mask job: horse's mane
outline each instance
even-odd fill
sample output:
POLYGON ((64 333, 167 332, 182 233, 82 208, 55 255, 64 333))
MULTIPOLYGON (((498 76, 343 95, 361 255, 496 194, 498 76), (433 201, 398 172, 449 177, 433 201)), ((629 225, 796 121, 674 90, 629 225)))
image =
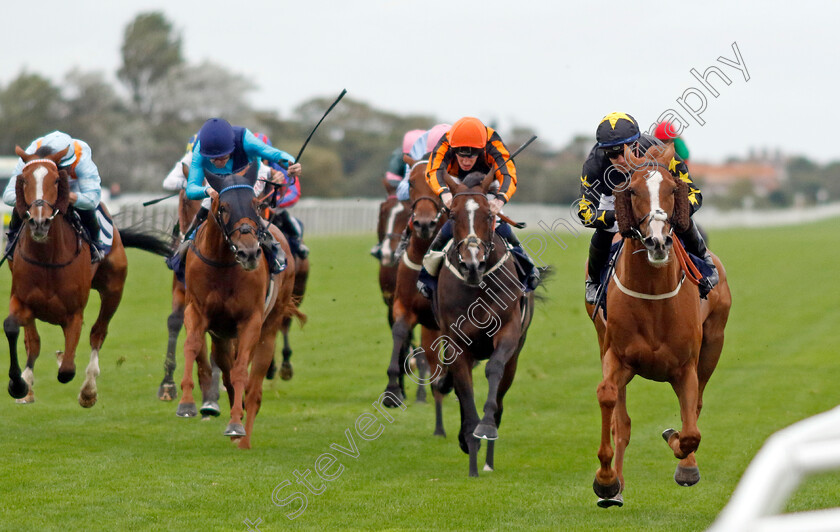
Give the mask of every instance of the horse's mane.
MULTIPOLYGON (((70 191, 69 184, 69 177, 67 172, 64 168, 59 168, 58 188, 55 209, 63 214, 67 213, 70 205, 69 198, 70 191)), ((16 179, 15 188, 15 209, 20 217, 24 218, 27 210, 27 206, 25 202, 24 183, 23 179, 16 179)), ((42 146, 36 150, 35 154, 40 158, 53 154, 54 150, 50 147, 46 146, 42 146)))

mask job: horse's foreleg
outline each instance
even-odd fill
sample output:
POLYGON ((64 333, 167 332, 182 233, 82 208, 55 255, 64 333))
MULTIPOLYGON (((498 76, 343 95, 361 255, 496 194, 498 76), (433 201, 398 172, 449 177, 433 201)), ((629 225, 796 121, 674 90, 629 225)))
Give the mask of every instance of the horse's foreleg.
POLYGON ((29 387, 29 390, 25 397, 16 401, 18 404, 27 404, 35 402, 34 391, 34 364, 40 354, 41 342, 36 326, 36 322, 33 320, 24 327, 24 344, 27 355, 27 360, 26 365, 23 371, 22 377, 29 387))
MULTIPOLYGON (((281 327, 283 338, 283 345, 282 354, 283 360, 281 364, 280 376, 282 380, 290 380, 293 376, 293 368, 290 359, 292 355, 292 349, 291 349, 288 336, 292 321, 291 317, 285 317, 281 327)), ((272 361, 273 359, 273 352, 272 354, 272 361)))
MULTIPOLYGON (((202 393, 202 405, 199 410, 204 419, 210 416, 216 417, 220 415, 220 408, 218 403, 219 395, 219 387, 218 368, 208 359, 206 343, 203 343, 196 357, 196 360, 199 383, 202 393)), ((214 338, 212 344, 215 348, 217 342, 214 338)))
POLYGON ((192 304, 188 304, 185 310, 184 321, 186 332, 184 347, 184 374, 181 384, 182 396, 175 414, 180 417, 194 417, 198 415, 193 395, 194 383, 192 375, 194 361, 201 351, 203 345, 206 350, 205 332, 206 328, 206 320, 192 304))
POLYGON ((57 377, 60 383, 66 383, 73 379, 75 375, 75 356, 80 338, 84 312, 80 311, 72 316, 62 327, 65 339, 65 347, 63 355, 61 359, 57 377))
POLYGON ((17 351, 17 344, 21 321, 21 317, 24 313, 24 310, 15 296, 13 295, 10 301, 10 314, 4 321, 4 331, 8 340, 10 355, 10 362, 8 391, 11 396, 16 399, 20 399, 27 395, 29 387, 25 380, 21 376, 21 371, 18 360, 17 351))
POLYGON ((615 448, 615 468, 623 491, 625 486, 623 474, 623 465, 626 448, 629 444, 631 431, 631 420, 627 411, 626 398, 626 386, 619 389, 615 408, 613 412, 613 418, 612 431, 615 448))
POLYGON ((263 381, 273 358, 276 340, 276 330, 272 327, 263 327, 260 340, 254 350, 254 354, 251 364, 245 396, 245 409, 247 413, 245 427, 246 436, 238 442, 239 449, 250 449, 255 419, 260 409, 263 392, 263 381))
MULTIPOLYGON (((387 372, 388 378, 388 384, 385 391, 397 397, 405 399, 400 383, 400 380, 403 375, 403 368, 401 364, 403 355, 403 347, 416 321, 410 316, 398 313, 393 326, 391 330, 392 334, 392 352, 387 372)), ((386 407, 393 408, 399 405, 387 396, 383 403, 386 407)), ((400 304, 397 301, 395 308, 400 304)))
POLYGON ((602 424, 601 429, 601 441, 598 452, 598 457, 601 465, 597 471, 593 485, 593 489, 599 498, 599 506, 609 506, 622 503, 617 497, 621 490, 621 483, 615 470, 612 466, 612 461, 614 454, 611 439, 611 434, 613 415, 620 389, 624 388, 633 375, 621 365, 610 347, 605 352, 602 362, 602 370, 604 378, 597 388, 597 396, 601 411, 602 424))
POLYGON ((173 289, 172 313, 167 318, 168 339, 166 355, 164 366, 165 373, 158 390, 158 399, 165 401, 171 401, 177 398, 177 389, 175 385, 173 375, 177 365, 176 359, 177 341, 180 331, 183 326, 184 316, 184 295, 183 290, 176 285, 173 289))
POLYGON ((79 394, 78 400, 80 405, 85 408, 90 408, 97 402, 97 397, 96 378, 100 375, 99 360, 99 349, 94 348, 91 352, 89 363, 85 372, 85 379, 79 394))
POLYGON ((240 323, 237 329, 237 338, 236 353, 231 372, 231 380, 233 387, 234 395, 230 413, 230 421, 224 433, 225 436, 246 436, 246 432, 242 423, 243 411, 243 399, 248 376, 248 367, 253 352, 259 342, 262 323, 262 312, 254 313, 251 318, 240 323))
POLYGON ((459 356, 449 368, 453 376, 454 389, 458 398, 461 416, 461 427, 459 433, 459 444, 463 452, 469 454, 469 477, 478 477, 477 456, 480 445, 480 439, 472 436, 479 420, 474 398, 472 375, 472 360, 468 363, 463 356, 459 356))
MULTIPOLYGON (((474 437, 490 440, 498 439, 498 427, 496 421, 496 415, 499 408, 500 382, 507 371, 507 366, 513 356, 519 340, 519 330, 518 323, 513 323, 500 330, 495 337, 495 349, 486 363, 485 372, 488 383, 488 393, 484 408, 484 415, 474 432, 474 437)), ((507 384, 508 388, 514 376, 510 373, 507 384)), ((515 362, 513 366, 515 372, 515 362)))
POLYGON ((691 453, 697 450, 700 442, 700 434, 697 424, 698 386, 697 374, 693 365, 685 369, 678 379, 671 382, 673 388, 679 399, 682 427, 679 432, 673 432, 667 435, 667 442, 674 452, 674 456, 679 459, 684 459, 691 453))
MULTIPOLYGON (((440 381, 446 377, 446 369, 441 362, 438 352, 431 347, 438 336, 440 332, 429 329, 425 327, 421 327, 421 332, 420 336, 421 346, 430 376, 425 380, 421 377, 421 382, 431 382, 431 387, 435 403, 435 429, 433 435, 438 436, 445 437, 446 435, 443 422, 442 403, 444 395, 440 390, 440 381)), ((418 386, 418 388, 423 388, 423 386, 418 386)))

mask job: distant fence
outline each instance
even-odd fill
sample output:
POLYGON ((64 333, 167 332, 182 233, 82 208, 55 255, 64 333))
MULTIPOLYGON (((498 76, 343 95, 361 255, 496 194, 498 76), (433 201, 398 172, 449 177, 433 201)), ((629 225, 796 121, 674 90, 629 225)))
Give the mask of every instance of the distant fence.
MULTIPOLYGON (((327 235, 372 233, 376 231, 380 200, 359 198, 355 199, 303 199, 289 211, 304 222, 306 235, 327 235)), ((840 216, 840 203, 779 210, 751 210, 719 211, 708 205, 697 213, 697 220, 704 228, 756 227, 793 225, 821 220, 840 216)), ((112 212, 119 212, 121 225, 130 225, 141 222, 165 231, 170 230, 177 219, 177 198, 173 198, 149 207, 143 207, 142 202, 156 197, 152 195, 125 195, 108 202, 112 212)), ((504 212, 512 218, 527 223, 527 230, 568 232, 581 229, 571 206, 514 203, 505 207, 504 212)))

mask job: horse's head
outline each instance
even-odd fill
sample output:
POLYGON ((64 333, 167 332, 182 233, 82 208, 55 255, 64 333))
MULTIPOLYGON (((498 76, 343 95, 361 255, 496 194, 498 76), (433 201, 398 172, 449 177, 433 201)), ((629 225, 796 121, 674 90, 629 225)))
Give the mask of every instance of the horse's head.
POLYGON ((494 173, 486 174, 479 172, 472 172, 466 176, 462 182, 450 176, 444 177, 453 195, 453 199, 450 208, 450 217, 453 221, 453 238, 458 259, 457 267, 469 286, 480 285, 491 252, 493 248, 494 219, 487 196, 498 184, 494 177, 494 173))
POLYGON ((384 201, 380 205, 378 225, 378 235, 381 246, 381 264, 386 267, 395 265, 395 253, 401 238, 403 229, 405 228, 410 212, 404 202, 398 200, 395 195, 391 195, 384 201))
POLYGON ((243 176, 236 174, 221 176, 205 171, 205 177, 209 185, 218 192, 218 199, 212 202, 211 212, 236 260, 247 271, 256 270, 261 253, 260 241, 263 231, 258 214, 259 201, 256 197, 253 187, 257 177, 257 166, 252 164, 243 176))
POLYGON ((406 155, 403 160, 410 166, 409 183, 409 190, 412 214, 412 229, 421 239, 431 239, 439 226, 443 212, 443 205, 441 201, 432 190, 426 179, 426 172, 429 162, 425 159, 416 161, 406 155))
POLYGON ((42 147, 33 154, 28 154, 17 145, 15 151, 25 164, 16 179, 16 211, 29 227, 32 238, 37 242, 46 241, 52 220, 60 213, 66 213, 69 206, 69 186, 67 172, 59 169, 58 164, 69 148, 56 153, 49 147, 42 147))
POLYGON ((664 265, 668 260, 673 241, 672 231, 683 232, 688 228, 690 211, 687 183, 673 176, 668 168, 673 168, 674 150, 673 146, 655 147, 650 148, 644 158, 636 158, 629 148, 625 148, 625 158, 633 170, 626 187, 615 195, 615 212, 622 237, 638 239, 646 248, 649 262, 654 265, 664 265))

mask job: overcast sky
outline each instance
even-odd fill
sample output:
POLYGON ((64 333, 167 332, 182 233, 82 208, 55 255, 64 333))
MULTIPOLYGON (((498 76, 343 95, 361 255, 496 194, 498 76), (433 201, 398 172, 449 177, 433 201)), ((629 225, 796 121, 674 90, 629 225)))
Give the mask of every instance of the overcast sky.
POLYGON ((70 68, 104 72, 112 79, 121 62, 120 51, 125 26, 140 12, 161 11, 182 36, 185 59, 193 65, 208 59, 250 79, 260 88, 249 97, 255 107, 288 113, 294 106, 314 96, 335 96, 345 87, 349 95, 391 112, 429 114, 449 123, 466 114, 496 122, 502 137, 514 125, 532 126, 543 141, 558 147, 580 133, 592 134, 603 115, 616 110, 630 113, 645 127, 672 108, 687 125, 683 135, 695 160, 721 160, 728 155, 746 155, 751 148, 805 154, 822 162, 840 158, 836 99, 840 93, 840 56, 840 3, 751 0, 743 2, 563 2, 556 0, 426 0, 279 1, 263 0, 127 0, 21 1, 3 2, 4 28, 0 35, 0 81, 4 86, 24 69, 59 82, 70 68), (713 65, 730 81, 729 85, 713 71, 708 72, 709 89, 691 74, 693 68, 701 76, 713 65), (692 116, 679 102, 692 109, 706 108, 692 116))

